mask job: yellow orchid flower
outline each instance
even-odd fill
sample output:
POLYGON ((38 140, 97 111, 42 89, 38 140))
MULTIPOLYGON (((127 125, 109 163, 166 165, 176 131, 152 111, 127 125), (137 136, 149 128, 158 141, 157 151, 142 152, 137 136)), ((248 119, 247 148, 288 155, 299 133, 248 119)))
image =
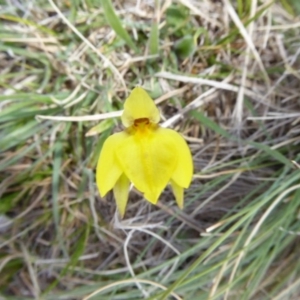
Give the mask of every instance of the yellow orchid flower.
POLYGON ((121 117, 125 130, 119 133, 115 133, 106 140, 101 151, 96 172, 96 179, 100 194, 103 198, 112 188, 119 213, 123 218, 128 200, 130 182, 132 182, 136 189, 140 191, 144 194, 144 198, 150 202, 156 204, 161 193, 169 182, 171 184, 178 206, 182 209, 184 200, 183 189, 189 187, 192 178, 193 168, 191 153, 184 139, 176 131, 158 126, 160 115, 155 104, 148 94, 140 87, 136 87, 131 93, 124 103, 124 110, 121 117))

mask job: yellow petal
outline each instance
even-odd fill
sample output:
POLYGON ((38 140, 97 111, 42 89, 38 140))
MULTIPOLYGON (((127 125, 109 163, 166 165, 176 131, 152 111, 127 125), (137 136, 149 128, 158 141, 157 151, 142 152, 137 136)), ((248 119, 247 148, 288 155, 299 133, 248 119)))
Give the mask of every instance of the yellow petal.
POLYGON ((173 140, 176 145, 174 151, 176 151, 178 159, 176 167, 172 175, 172 179, 180 186, 184 188, 188 188, 191 182, 193 173, 193 163, 191 153, 189 148, 182 136, 175 131, 171 130, 173 132, 169 135, 172 135, 173 140))
POLYGON ((96 180, 98 188, 102 197, 105 196, 108 191, 112 189, 116 182, 123 172, 116 158, 116 152, 119 146, 128 136, 128 134, 124 132, 120 132, 115 134, 111 136, 105 141, 102 149, 100 155, 97 166, 96 173, 96 180))
POLYGON ((171 129, 158 128, 150 132, 146 135, 132 135, 120 145, 117 155, 119 161, 125 174, 135 186, 139 190, 144 193, 144 197, 149 201, 154 204, 157 202, 159 196, 170 180, 177 163, 177 154, 175 150, 176 146, 173 137, 170 135, 171 129))
POLYGON ((181 210, 183 208, 184 198, 184 191, 182 187, 178 185, 175 181, 171 180, 170 182, 173 192, 173 193, 175 196, 175 197, 177 204, 181 210))
POLYGON ((113 189, 114 195, 116 202, 117 207, 121 217, 123 218, 123 217, 125 213, 127 202, 128 201, 129 187, 130 183, 129 180, 124 173, 119 177, 113 189))
POLYGON ((159 111, 156 106, 154 102, 143 88, 139 87, 135 87, 132 91, 128 98, 126 100, 124 104, 124 109, 123 113, 121 117, 123 125, 126 127, 133 126, 134 120, 138 119, 147 118, 152 123, 158 123, 160 119, 159 111))

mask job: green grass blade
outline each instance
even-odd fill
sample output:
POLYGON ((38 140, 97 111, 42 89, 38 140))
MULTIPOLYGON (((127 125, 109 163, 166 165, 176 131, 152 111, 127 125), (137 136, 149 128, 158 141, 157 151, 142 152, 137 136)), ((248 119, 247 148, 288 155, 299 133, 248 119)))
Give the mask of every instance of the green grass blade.
POLYGON ((149 51, 151 55, 154 55, 158 53, 159 47, 159 31, 157 22, 153 22, 152 27, 151 25, 151 30, 149 40, 149 51))
POLYGON ((103 8, 105 17, 108 23, 120 38, 122 38, 127 44, 127 45, 137 53, 139 52, 135 44, 131 38, 128 33, 123 27, 121 22, 119 18, 116 14, 113 6, 111 2, 111 0, 101 0, 101 4, 103 8))
POLYGON ((192 111, 191 114, 193 116, 205 126, 211 129, 224 137, 244 144, 248 144, 251 145, 256 148, 263 151, 278 161, 289 167, 293 166, 290 160, 288 159, 282 154, 278 151, 274 149, 273 149, 266 145, 261 143, 251 141, 241 140, 229 134, 226 130, 222 129, 219 125, 210 119, 206 117, 203 113, 192 111))
POLYGON ((227 131, 223 129, 216 123, 209 118, 205 116, 202 112, 192 111, 191 114, 194 117, 206 127, 211 129, 215 132, 226 138, 230 139, 232 137, 227 131))
POLYGON ((57 141, 54 146, 53 159, 53 163, 52 184, 52 200, 53 216, 57 231, 59 230, 59 218, 58 199, 59 195, 60 169, 62 162, 62 143, 59 141, 57 141))
MULTIPOLYGON (((63 268, 59 276, 56 280, 51 283, 45 291, 44 294, 46 294, 54 288, 59 282, 62 277, 67 274, 68 271, 77 265, 79 259, 82 254, 83 256, 84 251, 86 247, 87 240, 89 235, 90 229, 89 225, 82 229, 84 229, 76 243, 76 247, 72 255, 71 255, 69 263, 63 268)), ((71 270, 72 274, 73 270, 71 270)))

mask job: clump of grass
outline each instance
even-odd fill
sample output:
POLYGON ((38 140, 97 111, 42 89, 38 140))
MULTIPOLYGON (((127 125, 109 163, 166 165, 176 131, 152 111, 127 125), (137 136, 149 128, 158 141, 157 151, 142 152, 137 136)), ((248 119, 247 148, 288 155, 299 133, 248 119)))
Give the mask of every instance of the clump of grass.
POLYGON ((300 203, 299 136, 300 105, 298 100, 299 60, 299 24, 290 13, 291 2, 223 1, 136 1, 102 1, 105 6, 98 6, 92 1, 57 2, 40 0, 1 4, 0 83, 0 259, 0 295, 8 299, 172 299, 299 299, 299 207, 300 203), (143 85, 160 106, 164 126, 171 126, 182 133, 189 143, 194 157, 195 173, 192 185, 186 194, 185 209, 181 211, 175 207, 170 190, 164 192, 157 206, 149 205, 136 190, 132 190, 126 217, 119 220, 112 195, 100 200, 95 183, 94 170, 103 141, 121 126, 118 117, 128 91, 137 85, 143 85))

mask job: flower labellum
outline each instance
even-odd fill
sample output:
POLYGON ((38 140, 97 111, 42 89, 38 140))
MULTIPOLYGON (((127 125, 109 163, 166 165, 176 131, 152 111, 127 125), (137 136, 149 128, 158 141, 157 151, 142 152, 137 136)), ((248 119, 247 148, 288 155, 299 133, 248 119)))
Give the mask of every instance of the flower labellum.
POLYGON ((176 131, 158 126, 160 115, 155 104, 148 94, 140 87, 135 87, 124 103, 124 110, 121 118, 125 129, 123 132, 116 133, 109 137, 105 142, 102 149, 97 166, 96 175, 97 185, 103 198, 112 188, 119 213, 123 218, 126 208, 128 198, 130 182, 134 185, 136 189, 143 193, 145 199, 154 204, 156 204, 160 195, 168 183, 170 183, 177 203, 180 208, 183 208, 184 189, 189 187, 192 178, 193 168, 191 153, 188 146, 183 138, 176 131))

